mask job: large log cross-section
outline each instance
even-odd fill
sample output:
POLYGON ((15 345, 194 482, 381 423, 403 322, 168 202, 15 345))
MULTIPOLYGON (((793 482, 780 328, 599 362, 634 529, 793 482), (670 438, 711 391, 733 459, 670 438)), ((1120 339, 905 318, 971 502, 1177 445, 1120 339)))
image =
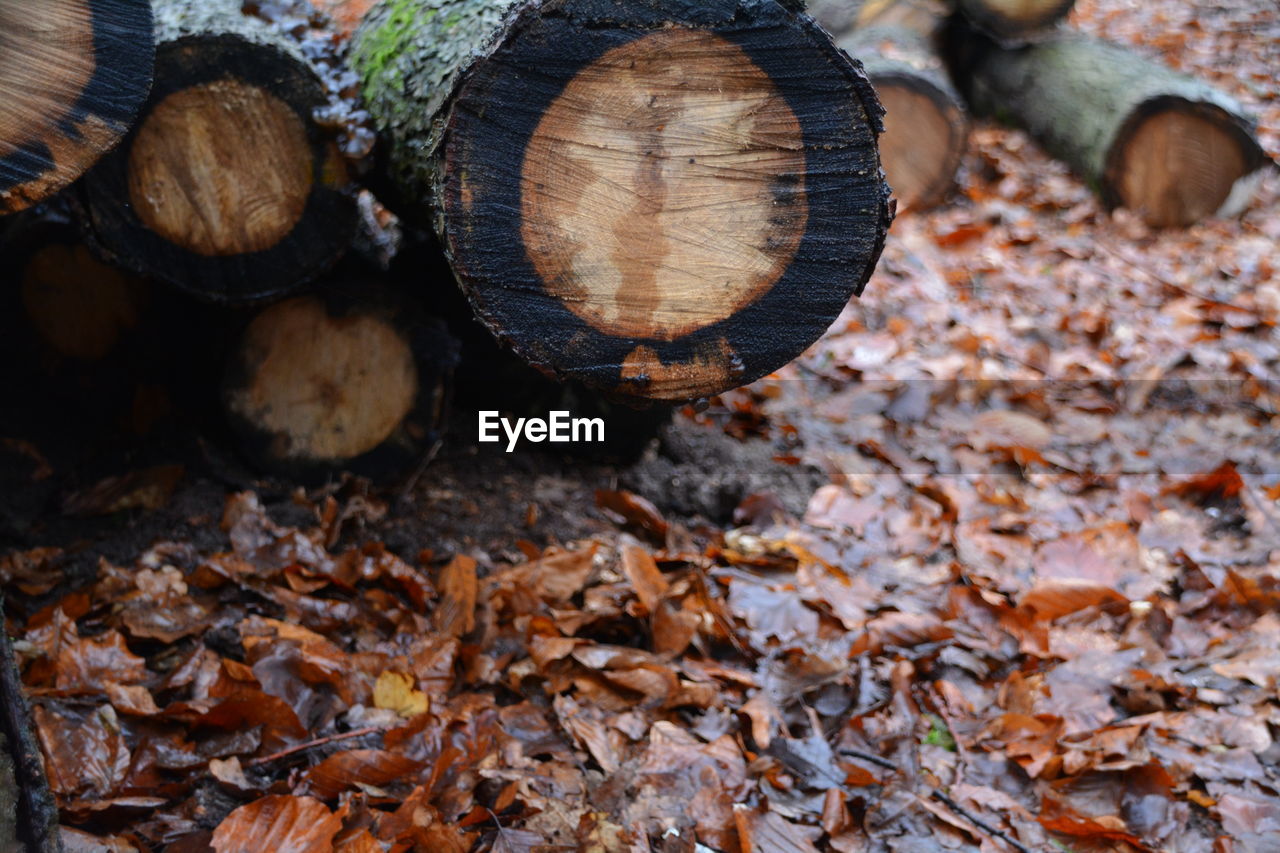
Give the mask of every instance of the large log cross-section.
POLYGON ((371 112, 388 142, 388 168, 404 210, 434 224, 462 287, 488 328, 539 369, 621 395, 674 401, 698 398, 743 384, 783 366, 815 340, 864 286, 880 253, 891 214, 876 147, 882 110, 865 76, 809 17, 776 0, 629 0, 391 0, 373 9, 354 38, 352 54, 371 112))

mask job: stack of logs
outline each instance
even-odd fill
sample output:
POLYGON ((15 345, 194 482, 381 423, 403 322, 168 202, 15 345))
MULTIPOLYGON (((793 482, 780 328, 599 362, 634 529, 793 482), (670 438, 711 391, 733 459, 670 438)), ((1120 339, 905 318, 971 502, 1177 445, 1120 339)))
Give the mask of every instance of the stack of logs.
POLYGON ((811 0, 810 11, 837 36, 837 44, 862 61, 888 112, 880 151, 891 186, 904 208, 923 208, 940 202, 951 189, 964 150, 969 112, 1022 126, 1094 187, 1108 206, 1129 208, 1153 226, 1186 226, 1213 215, 1232 215, 1243 209, 1267 160, 1254 136, 1254 122, 1236 101, 1208 85, 1120 47, 1064 30, 1060 24, 1075 4, 1069 0, 811 0))
MULTIPOLYGON (((298 38, 321 23, 299 0, 0 0, 0 214, 0 263, 13 284, 0 295, 0 326, 21 315, 25 332, 3 334, 10 350, 33 337, 42 365, 75 366, 77 396, 113 387, 78 366, 118 358, 125 374, 161 373, 184 350, 212 362, 225 416, 260 461, 295 473, 376 462, 397 466, 435 441, 457 348, 422 308, 456 280, 472 314, 505 346, 544 373, 626 400, 678 402, 705 398, 777 370, 815 341, 866 284, 882 248, 893 210, 881 165, 905 206, 922 207, 946 197, 963 151, 969 110, 1018 120, 1098 187, 1108 204, 1131 207, 1156 224, 1184 224, 1227 208, 1264 159, 1241 107, 1205 85, 1107 45, 1059 34, 1054 27, 1072 3, 995 0, 815 0, 810 11, 838 36, 835 40, 792 0, 319 0, 344 23, 326 35, 346 66, 319 70, 314 42, 298 38), (398 289, 342 259, 363 219, 355 199, 360 185, 372 190, 449 265, 400 263, 398 289), (378 134, 374 157, 346 158, 334 141, 333 101, 344 97, 378 134)), ((148 406, 135 400, 132 418, 146 422, 148 406)))

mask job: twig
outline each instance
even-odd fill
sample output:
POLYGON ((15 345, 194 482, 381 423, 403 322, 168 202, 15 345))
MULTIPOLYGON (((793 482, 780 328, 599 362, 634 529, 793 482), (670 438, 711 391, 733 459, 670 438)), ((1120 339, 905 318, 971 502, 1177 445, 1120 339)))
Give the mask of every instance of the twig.
MULTIPOLYGON (((989 824, 975 816, 949 796, 936 788, 930 788, 929 796, 979 829, 993 837, 1003 841, 1019 853, 1035 853, 1031 849, 1012 838, 1003 831, 989 824)), ((880 756, 853 748, 843 747, 838 750, 839 754, 857 758, 896 772, 900 770, 897 764, 880 756)))
POLYGON ((896 771, 900 770, 897 764, 878 755, 849 747, 843 747, 838 750, 839 754, 848 756, 858 758, 886 769, 896 771))
POLYGON ((398 495, 398 500, 402 502, 408 500, 421 477, 431 463, 437 456, 442 446, 442 439, 437 439, 423 455, 420 461, 402 487, 398 495))
POLYGON ((334 742, 355 738, 384 731, 383 727, 372 726, 328 736, 293 746, 275 753, 252 760, 248 763, 248 767, 257 767, 297 753, 334 742))
POLYGON ((937 789, 933 789, 930 796, 944 805, 949 809, 975 826, 990 835, 1003 841, 1020 853, 1033 853, 1031 849, 1010 837, 1001 830, 988 824, 975 816, 946 794, 937 789))

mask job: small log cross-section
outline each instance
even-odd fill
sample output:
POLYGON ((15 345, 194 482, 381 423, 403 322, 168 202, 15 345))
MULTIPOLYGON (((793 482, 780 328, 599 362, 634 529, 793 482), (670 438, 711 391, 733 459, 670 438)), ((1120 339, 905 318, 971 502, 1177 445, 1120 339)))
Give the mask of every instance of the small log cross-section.
POLYGON ((0 0, 0 215, 24 209, 70 184, 122 138, 147 95, 151 84, 154 58, 151 4, 143 0, 0 0))
POLYGON ((876 149, 882 109, 864 75, 811 19, 773 0, 516 2, 473 0, 398 0, 375 7, 354 37, 352 54, 370 109, 389 143, 388 165, 405 209, 433 222, 463 289, 489 330, 542 371, 624 396, 677 401, 698 398, 747 383, 784 365, 816 340, 866 282, 882 247, 891 212, 876 149))
POLYGON ((965 67, 956 70, 975 112, 1000 117, 1022 126, 1099 190, 1106 205, 1128 207, 1153 226, 1186 226, 1215 214, 1228 215, 1244 207, 1267 159, 1254 135, 1255 124, 1238 102, 1207 84, 1117 46, 1084 36, 1073 36, 1010 51, 962 34, 967 40, 965 67))
POLYGON ((965 108, 933 46, 931 37, 900 26, 875 26, 856 30, 836 41, 841 48, 864 63, 867 72, 885 108, 885 132, 880 141, 880 155, 891 189, 903 209, 920 209, 939 203, 952 188, 966 147, 969 123, 965 108))
POLYGON ((313 118, 313 111, 327 102, 322 82, 296 45, 263 21, 242 14, 239 0, 156 0, 157 83, 136 127, 120 148, 85 177, 81 206, 95 242, 119 263, 213 301, 237 303, 288 293, 328 269, 345 249, 354 231, 355 210, 345 166, 331 137, 313 118))
POLYGON ((972 24, 1003 43, 1018 44, 1035 41, 1046 36, 1056 24, 1068 15, 1074 5, 1075 0, 955 0, 958 9, 972 24))
POLYGON ((405 473, 438 437, 447 397, 448 384, 457 356, 456 345, 438 321, 417 318, 411 304, 370 286, 348 285, 340 290, 331 286, 320 293, 292 298, 264 309, 250 322, 231 355, 224 383, 224 401, 231 425, 240 436, 248 456, 266 469, 311 479, 344 468, 366 474, 405 473))

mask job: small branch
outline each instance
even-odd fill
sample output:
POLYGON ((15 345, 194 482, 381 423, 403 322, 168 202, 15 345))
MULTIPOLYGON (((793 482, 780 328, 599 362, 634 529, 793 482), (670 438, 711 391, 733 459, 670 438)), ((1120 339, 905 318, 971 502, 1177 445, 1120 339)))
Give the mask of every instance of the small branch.
MULTIPOLYGON (((1035 853, 1031 849, 1012 838, 1003 831, 978 818, 945 793, 935 788, 930 788, 929 796, 956 814, 992 837, 1003 841, 1019 853, 1035 853)), ((847 747, 838 750, 839 754, 857 758, 896 772, 900 769, 897 764, 872 753, 847 747)))
POLYGON ((878 755, 849 747, 843 747, 838 750, 839 754, 860 759, 876 765, 896 772, 900 769, 897 764, 878 755))
POLYGON ((1031 849, 1014 840, 1001 830, 988 824, 971 813, 946 794, 934 788, 931 792, 931 797, 941 803, 949 809, 975 826, 993 837, 1000 839, 1020 853, 1033 853, 1031 849))
POLYGON ((384 727, 372 726, 328 736, 293 746, 275 753, 252 760, 248 763, 248 767, 258 767, 288 756, 330 743, 359 737, 384 731, 384 727))

